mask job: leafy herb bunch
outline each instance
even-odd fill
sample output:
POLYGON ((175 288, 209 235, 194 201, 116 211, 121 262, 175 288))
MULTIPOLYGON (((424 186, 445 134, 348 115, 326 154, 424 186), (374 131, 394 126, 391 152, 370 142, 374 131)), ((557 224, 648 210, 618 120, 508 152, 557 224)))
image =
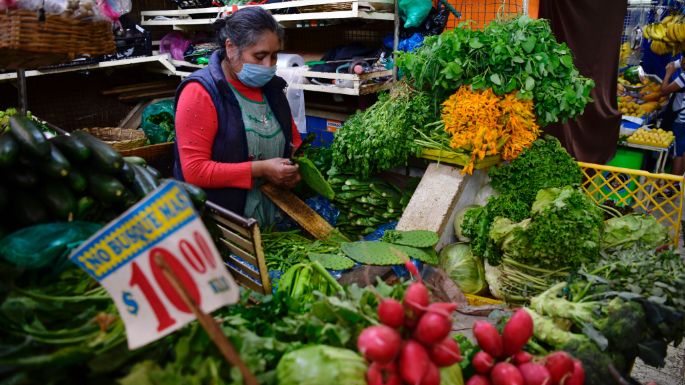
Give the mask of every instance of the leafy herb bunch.
POLYGON ((421 128, 426 124, 435 120, 430 104, 429 96, 422 92, 417 92, 404 83, 398 83, 390 94, 386 93, 380 95, 378 101, 368 109, 353 115, 336 134, 332 147, 333 152, 332 157, 335 168, 342 173, 349 173, 365 179, 375 174, 397 166, 405 165, 410 155, 416 153, 418 147, 414 144, 415 134, 414 128, 421 128))
POLYGON ((470 85, 476 90, 491 88, 499 96, 519 89, 518 98, 534 100, 538 122, 542 127, 558 121, 569 119, 582 113, 590 100, 590 92, 594 85, 593 81, 582 76, 574 65, 572 53, 566 44, 557 42, 546 20, 533 20, 525 16, 513 19, 491 22, 483 31, 466 29, 464 25, 439 35, 427 38, 421 48, 413 52, 400 53, 397 61, 400 69, 418 89, 429 89, 439 103, 461 86, 470 85))

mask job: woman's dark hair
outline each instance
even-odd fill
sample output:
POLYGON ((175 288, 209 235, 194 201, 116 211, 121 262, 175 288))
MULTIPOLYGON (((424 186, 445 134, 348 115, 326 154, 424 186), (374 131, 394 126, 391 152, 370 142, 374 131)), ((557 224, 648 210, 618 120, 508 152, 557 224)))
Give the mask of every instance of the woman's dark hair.
POLYGON ((213 24, 216 30, 217 42, 225 55, 225 41, 228 39, 237 47, 239 51, 255 44, 262 32, 269 31, 274 33, 278 36, 279 40, 283 40, 284 30, 269 12, 258 6, 243 8, 224 18, 218 20, 213 24))

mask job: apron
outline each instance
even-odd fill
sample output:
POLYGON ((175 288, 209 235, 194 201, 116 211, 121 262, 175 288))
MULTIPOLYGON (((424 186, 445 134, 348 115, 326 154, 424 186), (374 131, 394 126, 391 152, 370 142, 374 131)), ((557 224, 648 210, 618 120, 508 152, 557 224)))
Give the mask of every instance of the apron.
MULTIPOLYGON (((259 102, 254 101, 247 98, 231 85, 233 91, 239 104, 245 128, 248 148, 248 155, 252 161, 282 157, 285 144, 285 137, 279 124, 266 100, 259 102)), ((255 218, 261 226, 267 226, 277 223, 282 217, 280 210, 265 196, 260 192, 259 187, 266 181, 259 178, 254 181, 252 189, 247 193, 244 214, 248 218, 255 218)))

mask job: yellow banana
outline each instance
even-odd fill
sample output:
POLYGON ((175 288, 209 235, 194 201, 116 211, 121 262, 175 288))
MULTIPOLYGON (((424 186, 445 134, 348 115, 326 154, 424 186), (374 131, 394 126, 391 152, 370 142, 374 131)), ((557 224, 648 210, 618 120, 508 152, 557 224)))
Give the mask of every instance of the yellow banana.
POLYGON ((670 16, 666 16, 663 20, 662 18, 661 24, 667 24, 672 21, 674 17, 673 15, 668 15, 670 16))

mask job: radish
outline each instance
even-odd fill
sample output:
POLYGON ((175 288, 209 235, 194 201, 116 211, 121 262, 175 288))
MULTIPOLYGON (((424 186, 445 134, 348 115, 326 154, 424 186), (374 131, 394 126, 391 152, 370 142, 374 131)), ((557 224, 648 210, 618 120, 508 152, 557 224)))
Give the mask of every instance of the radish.
POLYGON ((403 302, 404 302, 404 308, 410 312, 410 314, 418 318, 424 313, 426 308, 429 304, 429 294, 428 290, 424 284, 420 282, 413 282, 408 288, 405 293, 403 302))
POLYGON ((413 335, 416 340, 424 344, 429 346, 439 342, 446 338, 451 330, 452 324, 451 319, 441 314, 429 312, 421 316, 421 317, 414 331, 413 335))
POLYGON ((562 385, 583 385, 585 381, 585 372, 582 363, 578 360, 574 360, 574 368, 572 374, 561 382, 562 385))
POLYGON ((411 276, 415 277, 418 281, 418 282, 422 282, 422 278, 420 274, 419 273, 418 268, 407 258, 405 261, 405 267, 409 272, 411 276))
POLYGON ((494 360, 491 355, 484 351, 479 351, 473 356, 472 361, 472 365, 477 373, 484 374, 489 374, 494 365, 494 360))
POLYGON ((397 328, 401 327, 404 323, 404 310, 402 305, 399 301, 392 299, 382 299, 378 307, 378 313, 379 319, 383 324, 393 328, 397 328))
POLYGON ((568 353, 561 351, 550 353, 545 359, 545 366, 551 374, 551 384, 556 385, 561 384, 565 377, 570 376, 574 370, 574 364, 573 360, 568 353))
POLYGON ((429 305, 427 311, 430 312, 434 312, 442 314, 450 318, 452 314, 457 309, 458 305, 456 303, 436 302, 429 305))
POLYGON ((402 340, 400 335, 396 330, 384 325, 366 327, 358 337, 357 345, 359 352, 368 360, 374 362, 387 363, 395 359, 400 349, 402 340))
POLYGON ((517 365, 521 365, 525 363, 531 362, 533 360, 533 356, 529 353, 524 351, 519 351, 518 353, 514 354, 512 358, 514 363, 517 365))
POLYGON ((480 375, 474 375, 467 381, 465 385, 491 385, 491 383, 487 376, 480 375))
POLYGON ((447 337, 439 343, 434 345, 430 350, 430 359, 439 367, 447 367, 462 361, 462 359, 459 345, 454 339, 447 337))
POLYGON ((440 372, 437 366, 433 363, 429 362, 427 370, 425 375, 423 379, 419 385, 440 385, 441 379, 440 372))
POLYGON ((550 385, 551 381, 551 376, 549 372, 544 365, 535 363, 530 362, 519 365, 518 368, 525 382, 525 385, 550 385))
POLYGON ((397 371, 397 366, 395 362, 391 362, 386 364, 382 364, 375 362, 369 366, 367 373, 367 385, 402 385, 402 381, 397 371))
POLYGON ((525 309, 518 309, 513 315, 506 324, 503 330, 502 336, 504 351, 504 355, 508 357, 520 351, 533 335, 533 322, 532 318, 525 309))
POLYGON ((490 377, 493 385, 526 385, 520 371, 513 365, 509 363, 505 362, 501 362, 496 364, 490 373, 490 377))
POLYGON ((427 372, 430 361, 426 349, 420 344, 412 340, 408 340, 401 350, 399 364, 400 374, 403 380, 410 385, 420 385, 427 372))
POLYGON ((491 324, 485 321, 475 321, 473 328, 473 333, 479 345, 485 352, 489 353, 492 357, 497 358, 501 357, 503 352, 503 341, 496 328, 491 324))

